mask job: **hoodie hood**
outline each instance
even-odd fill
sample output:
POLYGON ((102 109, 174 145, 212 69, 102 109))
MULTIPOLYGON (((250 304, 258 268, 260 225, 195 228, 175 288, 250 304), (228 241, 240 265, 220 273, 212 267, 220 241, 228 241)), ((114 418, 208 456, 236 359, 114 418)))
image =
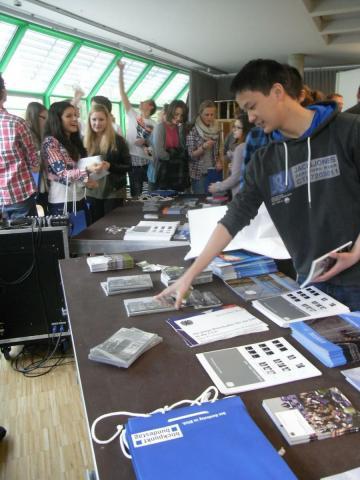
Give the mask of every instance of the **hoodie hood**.
MULTIPOLYGON (((338 106, 336 102, 332 101, 327 101, 325 102, 321 102, 308 106, 307 109, 315 112, 312 122, 309 128, 296 140, 302 140, 315 134, 327 125, 338 112, 338 106)), ((276 142, 283 142, 289 140, 293 140, 287 138, 278 130, 274 130, 271 134, 271 139, 276 142)))
POLYGON ((311 208, 311 183, 310 179, 311 163, 311 137, 316 135, 320 131, 338 114, 338 107, 336 102, 331 101, 329 102, 321 102, 308 106, 307 109, 311 110, 315 113, 310 126, 303 134, 302 136, 297 139, 288 139, 278 130, 273 131, 271 134, 272 141, 282 143, 284 147, 285 173, 285 186, 288 187, 288 148, 286 142, 289 141, 302 141, 306 140, 307 144, 307 164, 308 166, 307 171, 308 179, 307 183, 308 189, 308 204, 311 208))

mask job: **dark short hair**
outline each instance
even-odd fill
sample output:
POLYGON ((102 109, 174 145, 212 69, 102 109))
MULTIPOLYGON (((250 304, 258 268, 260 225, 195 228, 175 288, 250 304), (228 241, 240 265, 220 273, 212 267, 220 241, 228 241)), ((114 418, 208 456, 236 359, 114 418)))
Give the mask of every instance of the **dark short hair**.
POLYGON ((182 123, 186 123, 188 114, 188 109, 186 105, 183 101, 179 100, 174 100, 167 106, 166 113, 166 118, 168 122, 171 122, 175 115, 176 110, 177 108, 181 108, 183 113, 183 116, 182 123))
POLYGON ((152 104, 152 110, 150 112, 150 116, 154 115, 156 113, 157 107, 157 106, 154 100, 153 99, 149 99, 144 102, 146 102, 152 104))
POLYGON ((51 136, 56 138, 64 147, 72 158, 74 160, 78 160, 78 158, 86 156, 86 151, 81 140, 79 132, 71 133, 69 137, 65 134, 62 123, 62 116, 67 108, 75 108, 69 101, 61 101, 59 102, 54 102, 50 107, 48 111, 48 118, 44 128, 44 137, 51 136))
POLYGON ((96 102, 94 103, 99 104, 105 106, 109 112, 110 114, 112 110, 112 104, 110 100, 107 97, 103 96, 94 96, 93 98, 92 96, 91 102, 96 102))
POLYGON ((288 95, 294 99, 299 98, 303 84, 301 75, 296 68, 286 64, 282 64, 276 61, 267 59, 257 59, 247 63, 234 78, 231 84, 231 91, 236 94, 245 90, 258 91, 268 96, 272 87, 276 83, 281 84, 288 95))

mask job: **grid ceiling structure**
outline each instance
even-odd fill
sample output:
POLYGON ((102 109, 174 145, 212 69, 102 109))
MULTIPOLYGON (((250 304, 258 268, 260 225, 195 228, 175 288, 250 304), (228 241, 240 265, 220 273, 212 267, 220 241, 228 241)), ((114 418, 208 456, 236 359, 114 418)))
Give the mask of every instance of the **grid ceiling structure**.
POLYGON ((124 114, 119 96, 117 60, 120 60, 126 64, 124 72, 125 87, 131 103, 136 106, 143 100, 151 98, 161 107, 175 99, 185 100, 189 90, 189 74, 185 71, 93 42, 59 32, 6 15, 0 14, 0 69, 6 82, 8 97, 6 108, 11 112, 23 117, 27 104, 31 101, 40 101, 48 108, 52 102, 73 97, 75 87, 79 87, 85 92, 81 102, 86 117, 91 98, 96 95, 105 95, 113 102, 113 114, 124 125, 124 114))

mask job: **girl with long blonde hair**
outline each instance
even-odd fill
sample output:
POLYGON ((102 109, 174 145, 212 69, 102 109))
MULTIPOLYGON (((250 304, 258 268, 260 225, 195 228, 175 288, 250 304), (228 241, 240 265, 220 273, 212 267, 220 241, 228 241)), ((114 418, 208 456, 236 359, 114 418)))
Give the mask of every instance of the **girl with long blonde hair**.
POLYGON ((126 174, 131 168, 131 162, 128 148, 124 139, 114 131, 112 123, 112 118, 109 112, 105 106, 98 104, 94 104, 89 114, 84 143, 89 156, 101 155, 102 159, 102 163, 103 169, 108 170, 109 174, 98 181, 98 186, 88 191, 87 197, 90 204, 90 208, 92 217, 92 221, 96 221, 115 208, 122 205, 126 196, 126 174))

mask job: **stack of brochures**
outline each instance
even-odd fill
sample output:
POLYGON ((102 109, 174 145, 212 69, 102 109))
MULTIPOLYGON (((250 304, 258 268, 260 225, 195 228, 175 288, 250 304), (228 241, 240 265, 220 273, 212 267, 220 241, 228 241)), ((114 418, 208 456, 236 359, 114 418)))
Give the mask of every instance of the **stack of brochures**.
POLYGON ((292 335, 296 340, 324 364, 328 367, 335 367, 347 364, 353 362, 360 361, 360 312, 350 312, 350 313, 295 323, 291 325, 292 335))
POLYGON ((175 310, 175 304, 174 299, 170 297, 159 300, 153 297, 140 297, 142 298, 126 299, 124 301, 124 305, 128 316, 134 316, 172 311, 175 310))
POLYGON ((150 274, 141 274, 143 275, 138 275, 115 277, 108 277, 106 281, 100 283, 102 288, 107 296, 115 295, 117 294, 145 290, 153 288, 153 283, 150 274))
POLYGON ((268 326, 266 324, 255 317, 246 310, 236 305, 228 305, 212 310, 179 317, 168 318, 167 322, 183 339, 189 347, 207 344, 216 341, 235 337, 241 335, 260 332, 268 330, 268 326))
POLYGON ((175 232, 179 222, 172 222, 150 221, 140 221, 137 225, 127 230, 124 236, 124 241, 170 241, 175 232))
MULTIPOLYGON (((185 267, 173 266, 168 266, 163 269, 161 273, 160 279, 162 283, 166 286, 168 286, 175 282, 185 271, 185 267)), ((213 281, 213 274, 211 268, 207 268, 196 276, 191 285, 197 285, 202 284, 209 283, 213 281)))
POLYGON ((280 295, 253 301, 252 304, 255 308, 281 327, 289 327, 292 323, 296 322, 325 317, 333 315, 337 315, 349 312, 349 308, 323 292, 314 286, 309 286, 302 289, 296 290, 280 295))
POLYGON ((294 445, 311 441, 335 437, 349 433, 360 431, 360 411, 356 410, 346 396, 337 387, 331 387, 298 394, 292 394, 265 400, 263 402, 263 406, 266 411, 286 440, 290 445, 294 445))
POLYGON ((296 381, 321 375, 321 371, 311 364, 307 359, 282 337, 277 338, 257 343, 197 354, 198 359, 218 389, 224 394, 234 394, 270 386, 296 381))
POLYGON ((154 333, 146 332, 136 328, 122 328, 102 343, 91 349, 88 358, 98 362, 110 364, 118 367, 127 368, 142 354, 162 341, 161 337, 154 333))
POLYGON ((125 426, 126 438, 137 479, 168 480, 188 480, 193 479, 204 480, 235 479, 268 480, 272 479, 297 480, 285 462, 249 415, 240 397, 231 397, 215 401, 179 408, 163 413, 157 413, 144 417, 130 418, 125 426))
POLYGON ((292 279, 281 272, 277 272, 268 274, 229 280, 224 283, 245 301, 249 301, 261 299, 291 291, 299 288, 299 285, 292 279))
POLYGON ((201 291, 196 289, 192 289, 189 294, 187 298, 185 299, 184 306, 190 306, 196 309, 201 309, 221 306, 223 303, 215 294, 210 291, 201 291))
POLYGON ((212 272, 224 280, 237 279, 235 278, 249 277, 262 274, 272 273, 278 271, 275 261, 268 257, 243 250, 237 250, 235 251, 223 253, 215 258, 210 265, 212 272))
POLYGON ((190 239, 190 234, 189 225, 190 224, 186 223, 178 226, 172 239, 176 241, 183 240, 189 241, 190 239))
POLYGON ((87 262, 90 268, 90 272, 98 272, 112 270, 125 269, 134 268, 134 259, 128 254, 110 254, 108 255, 104 255, 92 257, 87 257, 87 262))
POLYGON ((355 367, 357 368, 346 369, 348 370, 342 370, 341 372, 345 377, 348 382, 352 385, 359 391, 360 391, 360 367, 355 367))
POLYGON ((185 204, 178 203, 174 203, 174 204, 162 208, 162 214, 166 216, 167 215, 181 215, 186 213, 187 209, 184 205, 185 204))

